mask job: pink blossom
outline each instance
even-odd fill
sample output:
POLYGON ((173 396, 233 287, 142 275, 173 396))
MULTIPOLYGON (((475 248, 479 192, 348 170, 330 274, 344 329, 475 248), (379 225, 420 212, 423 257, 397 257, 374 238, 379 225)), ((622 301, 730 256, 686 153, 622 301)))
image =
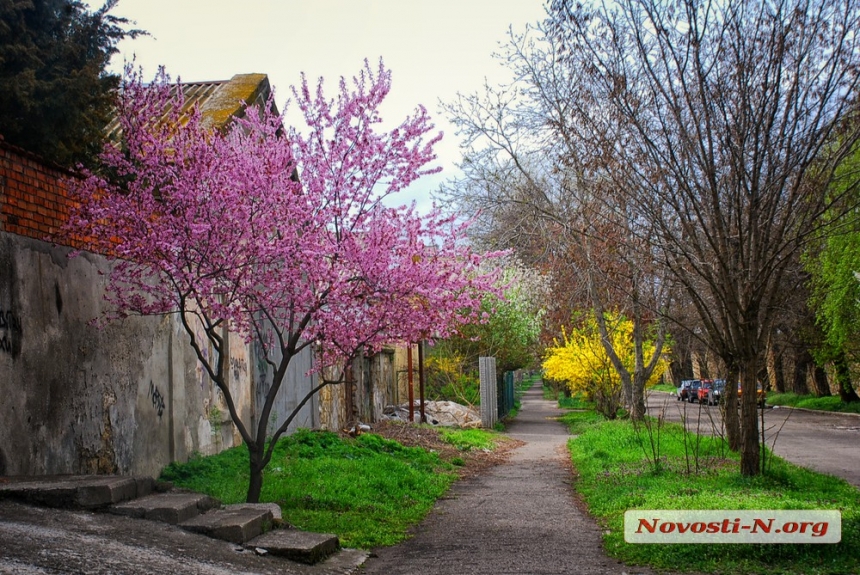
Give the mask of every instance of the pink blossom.
MULTIPOLYGON (((292 93, 306 125, 285 130, 270 104, 238 120, 227 134, 204 129, 198 109, 184 113, 181 90, 173 93, 163 72, 148 86, 129 68, 117 105, 124 145, 107 145, 102 156, 103 169, 71 184, 79 205, 64 232, 87 239, 88 248, 117 258, 107 296, 119 314, 178 314, 192 338, 199 359, 226 399, 232 416, 252 455, 251 466, 268 463, 265 425, 290 359, 311 343, 319 344, 321 369, 390 343, 446 336, 479 309, 481 292, 492 289, 494 275, 481 272, 480 263, 489 256, 472 252, 464 239, 467 225, 437 212, 420 215, 413 206, 389 208, 381 200, 397 193, 423 175, 435 172, 433 146, 441 139, 422 106, 392 131, 380 131, 378 108, 389 92, 392 78, 381 62, 375 71, 368 63, 352 81, 341 79, 335 98, 325 96, 322 79, 312 91, 305 77, 292 93), (220 360, 224 327, 258 343, 270 361, 276 376, 257 430, 248 429, 234 410, 220 360), (194 340, 193 323, 199 322, 216 353, 211 359, 194 340)), ((290 417, 275 434, 275 439, 286 430, 290 417)))

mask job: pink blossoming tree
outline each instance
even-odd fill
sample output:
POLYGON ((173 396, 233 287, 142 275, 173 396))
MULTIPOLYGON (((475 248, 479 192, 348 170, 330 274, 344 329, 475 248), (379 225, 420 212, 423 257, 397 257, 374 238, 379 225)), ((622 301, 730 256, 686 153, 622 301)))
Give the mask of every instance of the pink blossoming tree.
POLYGON ((412 207, 392 208, 382 201, 434 169, 426 167, 434 159, 433 146, 440 138, 422 107, 392 131, 379 130, 379 107, 390 90, 390 74, 381 63, 376 71, 368 65, 350 83, 342 78, 335 98, 325 97, 322 79, 313 91, 305 79, 292 91, 307 130, 284 129, 282 117, 272 112, 272 105, 250 111, 223 133, 204 128, 199 111, 184 112, 181 90, 172 90, 163 72, 151 85, 143 85, 139 75, 128 70, 117 108, 123 134, 123 146, 107 145, 102 156, 103 176, 92 173, 72 187, 80 203, 65 232, 83 240, 88 248, 116 258, 107 295, 120 316, 176 314, 189 335, 191 346, 214 385, 221 391, 232 419, 250 453, 249 503, 259 501, 263 473, 275 445, 301 407, 324 386, 337 382, 324 378, 271 434, 266 433, 276 398, 285 381, 291 359, 312 345, 319 370, 342 367, 361 353, 372 352, 387 343, 413 341, 429 335, 443 337, 473 318, 481 293, 492 288, 493 278, 479 271, 479 263, 488 256, 472 253, 464 242, 464 226, 437 213, 422 216, 412 207), (255 428, 241 420, 229 387, 225 332, 255 340, 274 377, 255 428))

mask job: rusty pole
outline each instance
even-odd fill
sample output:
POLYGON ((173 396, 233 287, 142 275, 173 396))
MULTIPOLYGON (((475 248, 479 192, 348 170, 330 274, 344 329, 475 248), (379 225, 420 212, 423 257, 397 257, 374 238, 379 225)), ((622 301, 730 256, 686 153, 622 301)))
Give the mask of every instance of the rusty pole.
POLYGON ((409 403, 408 420, 410 422, 414 422, 414 400, 412 356, 412 344, 409 342, 407 349, 407 369, 408 391, 408 399, 409 403))
POLYGON ((425 410, 425 381, 424 358, 424 341, 422 340, 418 342, 418 374, 419 380, 420 414, 420 423, 426 423, 427 421, 425 410))

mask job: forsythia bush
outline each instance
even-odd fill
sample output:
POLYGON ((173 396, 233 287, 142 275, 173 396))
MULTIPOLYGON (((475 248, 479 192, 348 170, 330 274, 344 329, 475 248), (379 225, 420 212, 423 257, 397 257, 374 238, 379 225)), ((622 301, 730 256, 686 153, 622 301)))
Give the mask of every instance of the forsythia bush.
MULTIPOLYGON (((561 341, 555 340, 554 345, 546 350, 544 361, 542 365, 545 377, 565 383, 572 393, 585 393, 596 405, 598 411, 608 418, 614 419, 621 404, 622 390, 622 381, 602 343, 596 319, 591 313, 569 331, 563 329, 561 341)), ((607 312, 605 316, 612 346, 627 370, 632 373, 635 363, 635 352, 633 342, 633 322, 622 315, 607 312)), ((646 385, 656 384, 668 366, 668 360, 661 358, 646 385)), ((655 347, 653 341, 647 340, 643 343, 643 354, 646 358, 653 355, 655 347)), ((666 355, 670 351, 664 348, 666 355)))

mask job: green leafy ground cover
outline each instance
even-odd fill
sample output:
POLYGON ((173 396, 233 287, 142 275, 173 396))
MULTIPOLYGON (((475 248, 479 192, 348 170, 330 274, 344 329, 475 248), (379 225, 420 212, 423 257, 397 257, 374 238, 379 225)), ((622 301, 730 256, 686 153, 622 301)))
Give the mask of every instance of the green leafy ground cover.
POLYGON ((818 397, 811 395, 800 395, 792 393, 782 393, 770 392, 767 396, 767 401, 768 405, 777 406, 786 406, 817 410, 850 413, 860 413, 860 403, 844 403, 838 396, 818 397))
POLYGON ((647 388, 646 393, 649 391, 660 391, 675 394, 677 393, 677 387, 671 384, 657 384, 647 388))
MULTIPOLYGON (((363 548, 395 544, 405 538, 408 527, 420 521, 456 478, 452 465, 440 459, 439 455, 418 447, 407 447, 374 434, 363 434, 353 440, 328 432, 299 431, 278 441, 271 463, 265 471, 261 501, 279 503, 285 520, 299 528, 317 532, 336 533, 344 546, 363 548)), ((178 486, 211 495, 226 503, 238 503, 244 500, 248 483, 248 452, 243 445, 208 457, 197 457, 184 464, 173 463, 163 470, 161 478, 178 486)), ((452 442, 461 440, 453 433, 452 442)))
POLYGON ((496 442, 496 434, 482 429, 464 429, 450 428, 450 429, 440 429, 440 438, 444 441, 463 451, 478 450, 491 450, 495 448, 496 442))
POLYGON ((573 464, 578 474, 576 488, 605 529, 604 544, 609 555, 625 562, 670 570, 728 574, 834 574, 857 573, 860 565, 860 491, 843 480, 804 469, 773 457, 766 477, 744 478, 738 472, 738 458, 712 437, 693 438, 680 425, 666 424, 661 428, 660 452, 655 465, 652 451, 645 451, 650 444, 646 430, 637 432, 629 421, 597 421, 591 412, 571 412, 564 417, 580 434, 568 442, 573 464), (629 509, 839 509, 842 514, 842 540, 840 544, 805 545, 769 544, 627 544, 623 536, 623 513, 629 509))

